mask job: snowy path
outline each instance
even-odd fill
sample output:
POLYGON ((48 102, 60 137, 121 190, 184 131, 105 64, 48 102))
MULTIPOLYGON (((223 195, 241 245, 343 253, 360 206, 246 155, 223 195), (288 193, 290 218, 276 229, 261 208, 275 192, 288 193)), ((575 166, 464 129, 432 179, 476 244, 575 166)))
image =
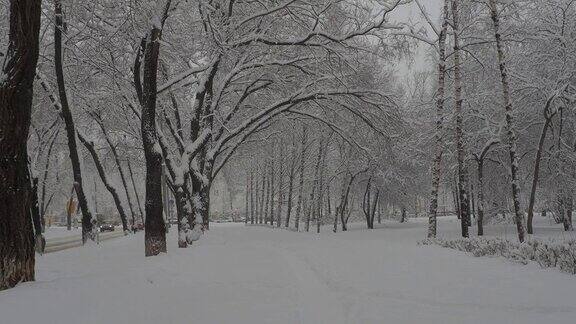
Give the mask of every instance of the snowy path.
MULTIPOLYGON (((203 324, 284 323, 338 324, 381 323, 539 323, 573 323, 576 316, 576 278, 551 269, 543 270, 536 265, 521 266, 498 258, 475 258, 459 252, 432 246, 419 246, 415 243, 425 235, 425 224, 410 223, 406 224, 391 224, 384 228, 371 231, 355 226, 347 233, 296 233, 275 229, 237 225, 218 225, 193 248, 182 250, 175 247, 175 233, 171 233, 169 254, 153 258, 143 258, 143 236, 103 242, 100 246, 82 247, 38 257, 38 282, 23 284, 12 290, 0 292, 0 323, 18 324, 23 323, 199 323, 203 324)), ((440 225, 440 231, 448 232, 459 225, 449 222, 440 225)))

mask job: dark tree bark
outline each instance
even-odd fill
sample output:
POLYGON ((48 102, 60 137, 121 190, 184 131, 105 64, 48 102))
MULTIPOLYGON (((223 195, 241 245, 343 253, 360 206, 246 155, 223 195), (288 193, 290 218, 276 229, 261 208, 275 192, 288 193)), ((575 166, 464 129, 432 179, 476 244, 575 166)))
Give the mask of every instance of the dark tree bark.
POLYGON ((372 188, 371 184, 372 178, 370 177, 368 181, 364 195, 363 204, 363 210, 365 217, 368 229, 374 229, 374 221, 376 210, 377 205, 379 197, 379 191, 380 190, 376 189, 374 197, 372 201, 372 188))
POLYGON ((30 187, 27 157, 27 141, 31 119, 33 92, 33 85, 39 50, 39 37, 41 0, 10 0, 9 42, 7 52, 2 66, 0 82, 0 271, 0 290, 8 289, 21 282, 33 281, 35 276, 34 235, 30 211, 30 187))
POLYGON ((373 229, 373 225, 371 221, 371 208, 370 210, 371 204, 371 183, 372 177, 370 177, 366 185, 364 194, 363 199, 363 203, 362 205, 364 214, 368 229, 373 229))
MULTIPOLYGON (((470 210, 469 215, 471 217, 476 217, 476 210, 475 193, 474 186, 472 182, 470 182, 470 201, 471 201, 469 205, 470 210)), ((469 226, 471 226, 471 220, 469 223, 469 226)))
MULTIPOLYGON (((153 25, 145 38, 143 53, 144 62, 141 99, 142 109, 141 127, 146 167, 146 189, 145 210, 146 214, 145 237, 145 256, 154 256, 166 251, 166 227, 163 216, 162 179, 162 156, 156 128, 156 108, 158 63, 161 33, 162 26, 153 25)), ((167 17, 170 6, 170 0, 166 4, 161 22, 163 26, 167 17)), ((140 82, 139 77, 135 77, 136 83, 140 82)), ((136 61, 141 60, 138 56, 136 61)))
POLYGON ((534 208, 536 195, 536 191, 539 180, 539 175, 540 165, 546 137, 552 118, 556 114, 549 114, 549 108, 552 102, 553 98, 552 96, 547 102, 544 112, 545 122, 543 126, 539 140, 538 148, 536 154, 533 174, 532 185, 530 194, 528 210, 527 215, 527 234, 534 234, 533 227, 533 222, 534 208))
POLYGON ((54 57, 55 71, 61 108, 61 115, 65 123, 69 151, 73 172, 73 177, 80 209, 82 213, 82 240, 84 244, 87 239, 91 237, 92 227, 92 216, 90 212, 85 194, 83 188, 82 177, 82 173, 76 138, 76 134, 74 122, 71 110, 68 102, 65 84, 63 65, 62 40, 62 34, 64 27, 62 5, 61 0, 54 0, 55 12, 56 17, 55 20, 54 43, 55 55, 54 57))

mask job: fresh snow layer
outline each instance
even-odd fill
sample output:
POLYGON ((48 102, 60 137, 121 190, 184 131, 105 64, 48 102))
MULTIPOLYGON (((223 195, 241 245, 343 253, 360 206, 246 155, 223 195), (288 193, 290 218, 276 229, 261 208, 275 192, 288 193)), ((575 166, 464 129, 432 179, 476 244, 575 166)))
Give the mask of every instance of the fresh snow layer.
MULTIPOLYGON (((353 224, 350 231, 333 233, 325 227, 320 235, 238 224, 217 224, 189 249, 177 249, 177 231, 169 233, 169 254, 145 259, 142 233, 85 247, 45 255, 37 257, 37 282, 19 284, 15 289, 0 292, 0 324, 41 323, 45 324, 160 323, 242 324, 267 323, 353 324, 366 323, 456 323, 539 323, 573 323, 576 316, 576 277, 561 273, 553 269, 540 269, 535 263, 525 266, 498 258, 475 258, 465 253, 433 246, 420 246, 416 243, 425 238, 426 222, 412 220, 405 224, 389 222, 372 231, 365 230, 363 224, 353 224)), ((439 233, 457 233, 458 223, 452 218, 439 222, 439 233)))

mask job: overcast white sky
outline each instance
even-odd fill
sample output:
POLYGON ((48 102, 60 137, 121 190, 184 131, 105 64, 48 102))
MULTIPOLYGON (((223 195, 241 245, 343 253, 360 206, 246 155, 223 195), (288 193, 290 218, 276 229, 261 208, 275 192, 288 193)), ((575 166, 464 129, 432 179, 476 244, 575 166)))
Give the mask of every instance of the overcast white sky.
MULTIPOLYGON (((402 6, 394 11, 391 18, 396 21, 409 22, 427 28, 432 38, 433 32, 428 28, 428 24, 423 19, 419 9, 415 3, 413 3, 402 6)), ((409 66, 406 64, 403 66, 399 67, 399 72, 403 72, 418 71, 429 68, 430 64, 426 60, 426 52, 428 45, 422 44, 414 60, 413 64, 409 66)), ((423 4, 432 18, 433 16, 433 21, 439 25, 439 21, 441 14, 443 0, 421 0, 421 4, 423 4)))

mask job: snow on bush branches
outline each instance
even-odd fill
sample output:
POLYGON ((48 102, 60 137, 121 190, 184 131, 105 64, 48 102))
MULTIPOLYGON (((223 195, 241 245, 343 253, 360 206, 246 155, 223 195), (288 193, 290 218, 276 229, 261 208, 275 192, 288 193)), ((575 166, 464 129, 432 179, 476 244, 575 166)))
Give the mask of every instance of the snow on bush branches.
POLYGON ((513 261, 526 264, 530 261, 534 261, 544 268, 557 267, 560 271, 572 274, 576 274, 576 240, 568 240, 560 242, 544 242, 536 240, 530 240, 523 243, 512 242, 501 238, 462 238, 453 240, 441 239, 427 239, 418 244, 425 245, 436 245, 461 251, 472 253, 475 257, 488 256, 501 256, 513 261))

